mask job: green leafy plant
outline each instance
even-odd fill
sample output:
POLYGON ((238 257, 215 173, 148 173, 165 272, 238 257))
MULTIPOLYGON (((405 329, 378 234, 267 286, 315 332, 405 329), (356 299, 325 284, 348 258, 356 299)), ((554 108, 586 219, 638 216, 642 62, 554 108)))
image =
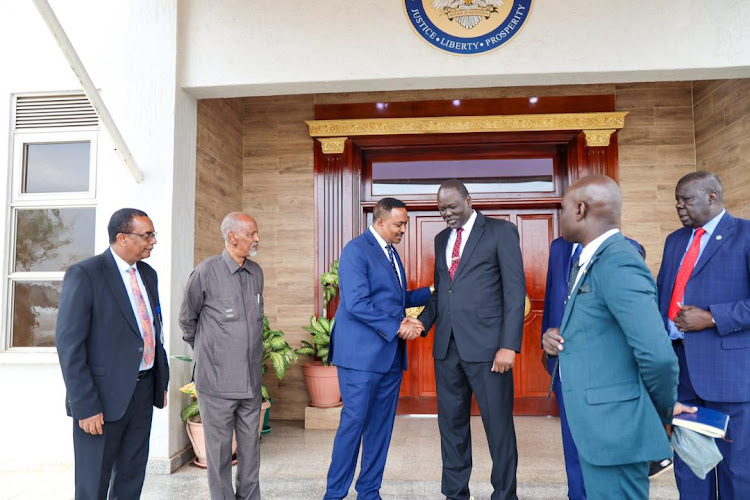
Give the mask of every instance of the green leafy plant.
POLYGON ((336 260, 332 262, 329 272, 321 273, 320 280, 324 293, 324 308, 338 294, 339 278, 338 270, 339 262, 340 261, 336 260))
MULTIPOLYGON (((329 355, 328 357, 331 334, 334 324, 335 318, 328 320, 325 316, 317 317, 314 314, 310 319, 310 325, 301 327, 312 335, 312 342, 302 341, 302 346, 295 351, 300 355, 309 355, 319 358, 324 364, 330 365, 329 355)), ((329 271, 321 274, 320 280, 324 293, 324 302, 323 309, 325 314, 328 303, 338 294, 339 278, 338 270, 339 260, 334 260, 331 265, 329 271)))
POLYGON ((310 326, 304 326, 303 329, 311 334, 313 338, 312 343, 302 340, 302 346, 296 350, 297 354, 304 355, 310 355, 319 358, 325 364, 330 365, 328 357, 331 334, 335 319, 329 320, 323 317, 316 318, 313 314, 310 320, 310 326))
MULTIPOLYGON (((182 392, 191 396, 191 403, 183 409, 180 415, 184 423, 190 418, 199 415, 199 408, 197 399, 198 397, 194 382, 191 382, 178 389, 182 392)), ((193 359, 191 356, 176 355, 171 357, 185 362, 192 363, 193 359)))
MULTIPOLYGON (((269 320, 264 316, 263 321, 263 351, 261 365, 262 376, 267 373, 269 361, 278 379, 283 379, 289 366, 298 360, 297 354, 289 345, 284 338, 284 332, 280 330, 271 330, 269 320)), ((184 421, 199 414, 198 397, 194 382, 191 382, 181 387, 180 391, 191 396, 192 400, 190 404, 183 409, 180 417, 184 421)), ((262 399, 265 401, 271 399, 266 385, 262 383, 261 387, 262 399)), ((176 355, 171 357, 191 364, 194 359, 190 356, 176 355)))
MULTIPOLYGON (((263 322, 263 340, 262 373, 264 376, 268 370, 268 362, 270 362, 278 379, 283 379, 288 368, 292 364, 298 360, 297 353, 289 345, 284 338, 284 332, 280 330, 272 330, 268 320, 264 315, 263 322)), ((263 400, 269 400, 270 398, 267 387, 263 383, 261 389, 263 400)))

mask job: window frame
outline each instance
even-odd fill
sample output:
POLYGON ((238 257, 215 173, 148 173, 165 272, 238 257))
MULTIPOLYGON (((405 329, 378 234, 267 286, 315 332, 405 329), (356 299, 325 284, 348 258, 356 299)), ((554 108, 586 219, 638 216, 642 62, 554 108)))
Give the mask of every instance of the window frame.
MULTIPOLYGON (((11 167, 9 171, 8 194, 5 218, 6 228, 5 258, 3 264, 3 282, 5 297, 3 308, 5 324, 1 331, 0 353, 25 353, 52 354, 56 353, 56 347, 13 346, 14 303, 15 295, 14 288, 16 282, 63 281, 64 271, 27 271, 15 272, 15 259, 18 209, 83 208, 97 209, 97 193, 98 127, 72 127, 67 128, 19 130, 13 130, 11 158, 11 167), (89 190, 77 192, 21 193, 24 173, 26 145, 31 144, 90 142, 89 173, 89 190)), ((97 231, 94 226, 91 231, 97 231)))

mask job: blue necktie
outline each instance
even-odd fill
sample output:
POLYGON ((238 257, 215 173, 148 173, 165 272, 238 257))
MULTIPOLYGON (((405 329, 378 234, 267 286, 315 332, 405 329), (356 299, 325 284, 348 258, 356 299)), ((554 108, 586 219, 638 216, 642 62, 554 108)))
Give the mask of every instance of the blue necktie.
POLYGON ((389 259, 392 265, 398 281, 400 286, 403 288, 403 287, 401 283, 400 276, 397 266, 395 258, 395 250, 393 246, 389 244, 387 246, 389 257, 389 259))

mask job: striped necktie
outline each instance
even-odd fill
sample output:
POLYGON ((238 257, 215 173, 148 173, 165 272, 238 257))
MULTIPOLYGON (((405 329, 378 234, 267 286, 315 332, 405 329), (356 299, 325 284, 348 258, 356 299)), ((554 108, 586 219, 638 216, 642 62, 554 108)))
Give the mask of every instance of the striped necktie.
POLYGON ((393 246, 389 244, 387 247, 390 261, 392 265, 398 281, 400 286, 403 288, 403 284, 401 283, 401 279, 396 262, 395 255, 395 250, 393 246))
MULTIPOLYGON (((580 257, 582 250, 582 245, 578 243, 570 259, 570 271, 568 279, 567 297, 568 301, 577 281, 578 274, 580 270, 580 257)), ((555 379, 559 370, 559 355, 555 359, 555 360, 548 392, 548 400, 552 392, 555 379)))

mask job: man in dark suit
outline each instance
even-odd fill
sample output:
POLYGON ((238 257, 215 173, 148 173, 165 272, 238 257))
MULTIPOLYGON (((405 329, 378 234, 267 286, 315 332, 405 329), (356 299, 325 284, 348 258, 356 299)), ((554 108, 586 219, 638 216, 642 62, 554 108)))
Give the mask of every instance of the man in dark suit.
MULTIPOLYGON (((579 259, 582 249, 581 244, 568 242, 560 236, 551 243, 548 263, 544 309, 542 320, 542 343, 547 335, 558 334, 565 308, 571 268, 579 259)), ((560 414, 561 432, 568 487, 568 499, 573 500, 586 500, 586 494, 577 450, 571 434, 564 406, 564 401, 559 374, 556 370, 557 356, 550 356, 543 351, 543 366, 553 377, 551 388, 555 392, 556 400, 560 414)), ((650 463, 649 476, 652 477, 671 467, 671 458, 663 461, 650 463)), ((645 249, 637 241, 626 238, 638 251, 645 259, 645 249)))
POLYGON ((75 481, 76 499, 102 499, 109 498, 136 499, 140 497, 147 462, 153 406, 165 408, 169 375, 166 353, 164 349, 156 272, 141 260, 149 257, 157 238, 153 224, 145 212, 135 209, 121 209, 113 214, 108 225, 110 248, 101 254, 73 265, 65 274, 59 307, 56 332, 56 345, 67 393, 66 408, 68 415, 73 417, 73 437, 75 456, 75 481))
POLYGON ((730 415, 726 438, 732 441, 716 440, 717 444, 724 458, 704 480, 698 479, 678 456, 675 460, 675 474, 682 499, 710 499, 717 498, 726 499, 748 498, 750 494, 750 221, 731 216, 724 208, 721 182, 715 174, 704 171, 689 173, 678 181, 675 191, 677 213, 684 227, 670 234, 666 239, 661 267, 658 277, 660 311, 679 361, 680 377, 678 392, 679 400, 686 404, 709 407, 730 415))
POLYGON ((558 355, 560 376, 568 421, 578 451, 587 497, 591 499, 618 498, 647 499, 649 490, 649 462, 670 457, 671 451, 664 426, 670 424, 676 404, 677 360, 664 336, 656 301, 656 287, 650 271, 634 246, 623 237, 619 230, 622 202, 619 186, 606 176, 589 176, 571 185, 563 198, 561 223, 564 239, 582 245, 580 257, 571 269, 567 303, 559 332, 544 335, 543 347, 549 355, 558 355))
POLYGON ((332 361, 338 368, 339 384, 344 405, 334 444, 327 482, 326 500, 345 498, 353 478, 361 442, 362 452, 360 472, 355 488, 361 500, 380 500, 379 492, 392 431, 402 374, 407 367, 407 354, 405 341, 418 337, 422 327, 417 321, 405 316, 405 308, 425 305, 430 295, 429 287, 408 291, 404 268, 393 246, 401 242, 408 220, 405 203, 393 198, 384 198, 377 203, 373 211, 373 223, 366 232, 349 242, 342 251, 339 267, 340 302, 336 313, 329 354, 332 361))
POLYGON ((513 419, 513 366, 522 341, 525 298, 525 280, 517 228, 509 221, 488 218, 472 209, 469 193, 462 182, 454 179, 442 182, 437 195, 438 208, 448 227, 435 237, 435 251, 434 292, 426 308, 419 317, 427 332, 435 324, 434 357, 443 467, 441 492, 451 499, 466 500, 470 498, 469 485, 472 463, 470 425, 471 395, 475 395, 481 414, 493 463, 491 477, 493 488, 492 500, 516 498, 517 451, 513 419))

